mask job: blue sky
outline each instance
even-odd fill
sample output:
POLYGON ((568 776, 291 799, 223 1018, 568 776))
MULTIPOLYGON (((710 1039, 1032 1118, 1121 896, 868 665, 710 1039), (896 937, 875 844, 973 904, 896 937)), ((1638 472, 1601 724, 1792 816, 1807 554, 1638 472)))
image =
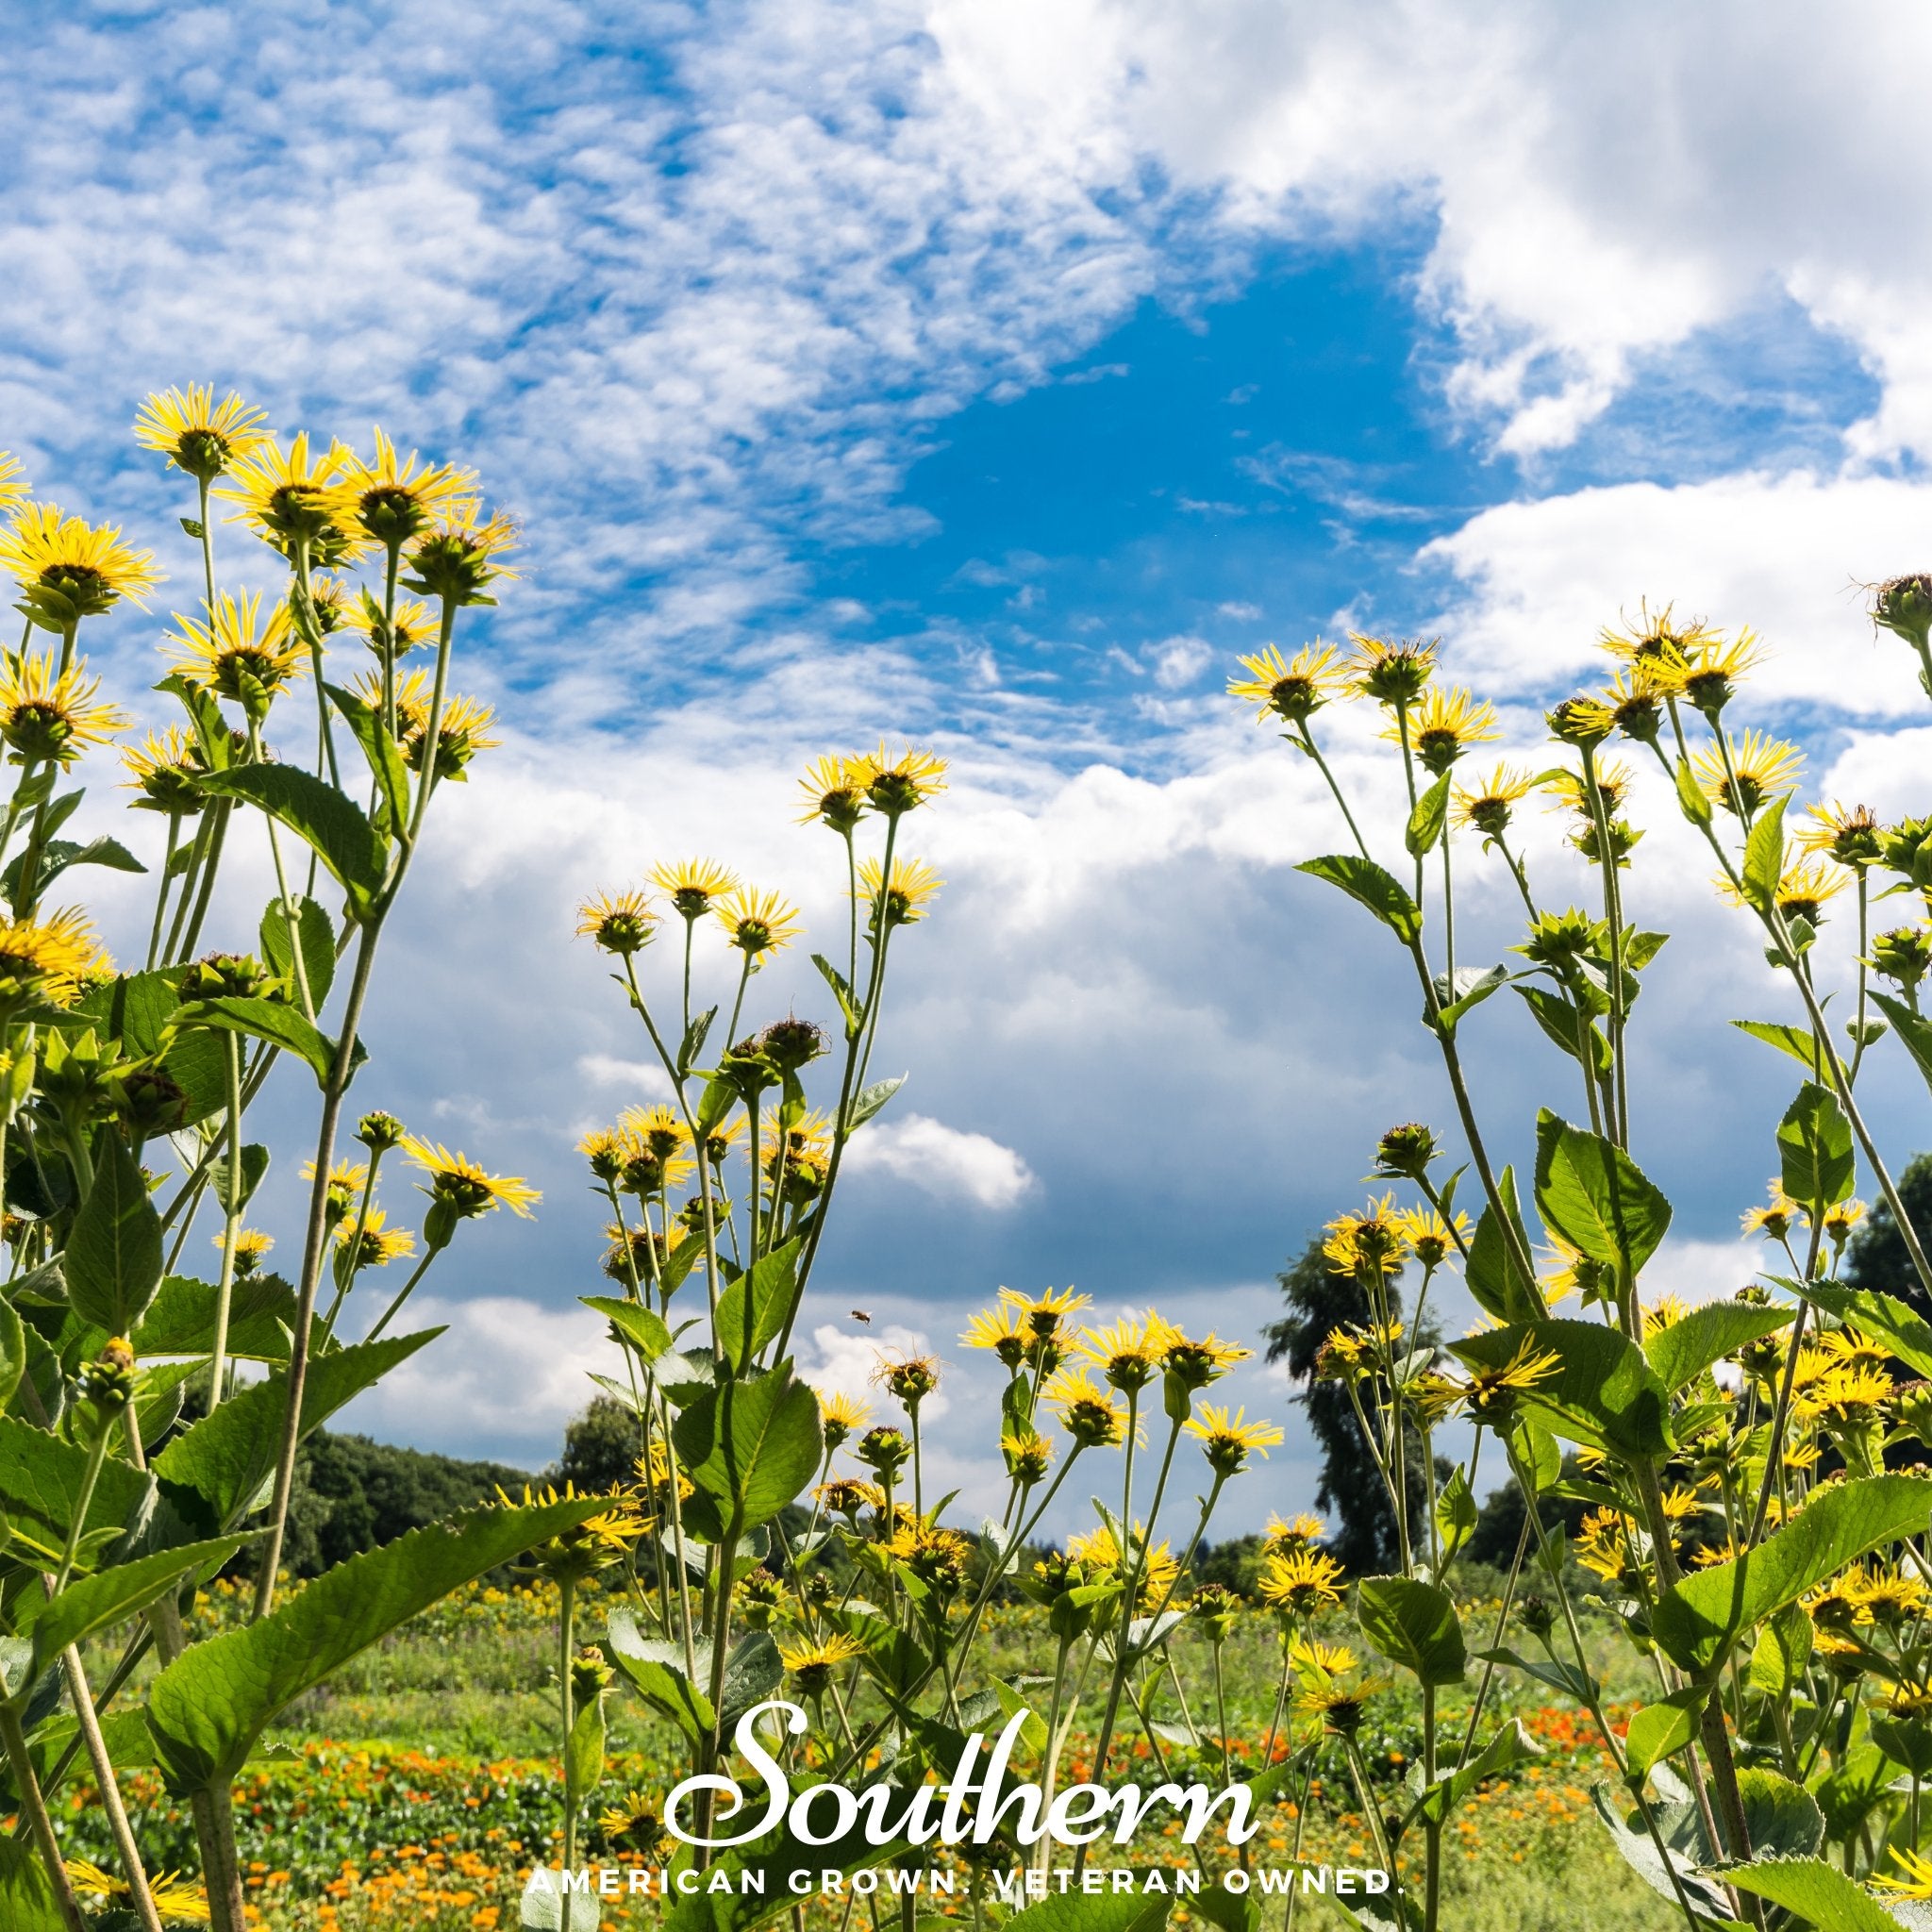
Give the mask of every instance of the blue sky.
MULTIPOLYGON (((539 1220, 470 1231, 427 1302, 452 1334, 355 1418, 387 1438, 542 1462, 597 1357, 595 1223, 571 1143, 651 1088, 641 1041, 570 925, 576 898, 699 850, 794 894, 820 933, 841 920, 835 850, 793 821, 792 781, 809 755, 892 733, 944 748, 956 783, 920 832, 948 891, 906 953, 882 1055, 913 1074, 854 1174, 805 1364, 828 1380, 861 1373, 869 1345, 842 1311, 949 1361, 936 1452, 971 1494, 990 1471, 958 1326, 999 1284, 1066 1283, 1249 1336, 1272 1310, 1271 1275, 1322 1219, 1353 1203, 1380 1127, 1448 1111, 1396 957, 1291 864, 1338 841, 1308 772, 1219 693, 1238 651, 1361 627, 1442 634, 1452 673, 1504 701, 1509 748, 1534 754, 1538 706, 1592 669, 1595 630, 1646 595, 1767 634, 1760 718, 1805 740, 1819 791, 1913 808, 1930 746, 1900 650, 1874 641, 1852 586, 1924 561, 1932 387, 1924 272, 1900 243, 1932 210, 1932 163, 1907 141, 1930 28, 1895 8, 1634 7, 1589 23, 1556 6, 1281 6, 1277 0, 919 0, 646 7, 423 4, 318 14, 153 5, 17 10, 1 138, 14 192, 0 213, 0 440, 62 506, 124 523, 189 577, 178 490, 129 447, 125 426, 147 389, 194 379, 241 387, 283 428, 398 441, 473 463, 526 525, 528 576, 464 644, 463 680, 498 705, 507 741, 444 805, 440 852, 392 944, 364 1097, 547 1191, 539 1220)), ((1783 1069, 1723 1021, 1782 1014, 1782 997, 1657 799, 1644 797, 1646 920, 1679 935, 1654 973, 1637 1150, 1679 1206, 1658 1277, 1689 1293, 1724 1291, 1750 1266, 1732 1231, 1769 1171, 1783 1069)), ((1482 1101, 1512 1151, 1562 1074, 1524 1018, 1486 1008, 1482 1101)), ((94 658, 131 701, 151 676, 160 611, 101 627, 94 658)), ((1295 1438, 1234 1505, 1234 1524, 1307 1502, 1313 1470, 1295 1438)), ((1883 1062, 1872 1104, 1900 1149, 1922 1141, 1923 1089, 1883 1062)), ((1513 936, 1497 879, 1472 866, 1467 943, 1492 958, 1513 936)), ((803 948, 760 975, 762 1011, 821 1004, 803 948)), ((239 869, 225 917, 251 927, 268 877, 260 854, 239 869)), ((1532 847, 1556 893, 1585 890, 1552 824, 1532 847)), ((287 1135, 306 1132, 311 1099, 286 1077, 264 1103, 287 1135)), ((263 1219, 292 1239, 295 1159, 264 1191, 263 1219)), ((1287 1389, 1256 1369, 1240 1397, 1288 1422, 1287 1389)), ((1368 774, 1361 718, 1339 724, 1342 767, 1368 774)), ((270 559, 224 537, 240 577, 267 583, 270 559)), ((133 931, 144 894, 114 884, 109 919, 133 931)))

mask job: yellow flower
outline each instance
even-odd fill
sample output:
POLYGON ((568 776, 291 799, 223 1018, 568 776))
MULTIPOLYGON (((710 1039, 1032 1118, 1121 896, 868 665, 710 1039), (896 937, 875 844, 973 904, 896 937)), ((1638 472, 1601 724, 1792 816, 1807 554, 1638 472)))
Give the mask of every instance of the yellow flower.
POLYGON ((1626 1526, 1620 1511, 1603 1507, 1590 1511, 1582 1521, 1574 1546, 1577 1562, 1613 1583, 1623 1577, 1631 1565, 1626 1526))
POLYGON ((1801 917, 1814 926, 1821 923, 1824 904, 1846 888, 1847 874, 1828 859, 1810 859, 1788 869, 1779 879, 1775 894, 1775 905, 1780 915, 1787 921, 1801 917))
POLYGON ((30 595, 37 590, 51 592, 75 617, 104 612, 124 596, 140 606, 145 593, 163 579, 154 567, 152 552, 137 552, 121 542, 119 527, 92 526, 80 518, 63 518, 58 507, 48 504, 22 508, 0 538, 0 567, 8 570, 30 595))
MULTIPOLYGON (((1626 803, 1634 776, 1628 765, 1615 758, 1598 758, 1593 764, 1591 775, 1607 816, 1615 817, 1626 803)), ((1554 795, 1549 804, 1549 809, 1567 809, 1587 820, 1593 819, 1593 808, 1581 773, 1558 767, 1546 775, 1554 795)))
POLYGON ((844 834, 857 825, 866 811, 865 776, 857 760, 830 754, 814 760, 798 783, 807 804, 797 822, 803 824, 823 823, 844 834))
POLYGON ((452 467, 426 466, 418 471, 415 452, 399 464, 394 445, 380 427, 375 428, 375 459, 368 464, 345 449, 341 462, 341 488, 353 500, 356 522, 370 538, 386 546, 396 546, 416 536, 436 520, 476 508, 475 473, 452 467))
POLYGON ((201 810, 204 802, 196 781, 206 768, 197 741, 174 725, 158 735, 150 730, 142 745, 123 747, 122 759, 129 776, 126 787, 142 792, 135 808, 191 817, 201 810))
POLYGON ((779 1646, 779 1657, 785 1669, 798 1678, 800 1689, 811 1697, 823 1694, 836 1668, 865 1654, 865 1646, 843 1632, 834 1632, 821 1639, 779 1646))
POLYGON ((1766 655, 1759 641, 1749 629, 1742 629, 1735 640, 1727 641, 1719 633, 1705 631, 1687 648, 1687 662, 1680 683, 1684 694, 1707 718, 1715 720, 1735 691, 1736 684, 1766 655))
POLYGON ((878 1486, 859 1477, 841 1476, 818 1486, 812 1493, 830 1512, 855 1519, 861 1508, 882 1509, 885 1502, 884 1491, 878 1486))
MULTIPOLYGON (((164 1872, 148 1879, 148 1893, 160 1918, 167 1923, 205 1924, 210 1923, 210 1911, 203 1887, 182 1875, 164 1872)), ((81 1858, 63 1860, 69 1882, 76 1895, 112 1902, 131 1900, 133 1890, 128 1881, 81 1858)), ((132 1915, 130 1906, 122 1907, 132 1915)))
POLYGON ((844 1441, 865 1429, 870 1421, 871 1412, 868 1404, 841 1392, 816 1391, 825 1448, 828 1454, 841 1445, 844 1441))
POLYGON ((1289 1555, 1268 1557, 1257 1580, 1257 1592, 1264 1603, 1276 1609, 1305 1619, 1340 1603, 1342 1568, 1332 1557, 1307 1549, 1289 1555))
POLYGON ((74 762, 88 745, 107 742, 130 721, 112 706, 93 703, 100 680, 87 678, 84 658, 58 672, 54 651, 8 654, 0 672, 0 737, 26 763, 53 762, 64 768, 74 762))
POLYGON ((243 593, 240 598, 225 591, 218 597, 210 622, 175 613, 177 631, 167 641, 173 646, 171 669, 217 694, 250 707, 264 707, 281 689, 300 675, 308 654, 292 635, 287 604, 274 604, 265 624, 260 619, 261 592, 243 593))
POLYGON ((1635 623, 1623 619, 1628 629, 1621 633, 1606 627, 1599 636, 1599 645, 1613 656, 1623 658, 1665 690, 1681 689, 1682 680, 1690 664, 1692 655, 1716 637, 1697 619, 1682 625, 1674 622, 1673 606, 1666 605, 1659 613, 1650 613, 1645 599, 1635 623))
POLYGON ((1297 1634, 1289 1645, 1289 1660, 1296 1674, 1322 1677, 1342 1677, 1357 1668, 1357 1660, 1352 1651, 1342 1645, 1331 1645, 1310 1636, 1297 1634))
POLYGON ((847 761, 850 772, 873 806, 886 817, 894 818, 924 804, 945 787, 946 761, 939 756, 907 746, 895 757, 890 754, 882 739, 875 752, 859 755, 847 761))
POLYGON ((170 465, 207 483, 234 462, 247 458, 274 441, 271 433, 261 427, 266 411, 251 406, 231 390, 218 405, 214 402, 212 385, 190 385, 186 391, 176 388, 149 395, 133 426, 138 444, 167 455, 170 465))
POLYGON ((1265 1422, 1247 1423, 1244 1408, 1237 1408, 1230 1417, 1227 1407, 1203 1403, 1199 1419, 1191 1418, 1184 1424, 1184 1432, 1199 1439, 1211 1470, 1224 1479, 1243 1470, 1251 1453, 1259 1453, 1265 1460, 1268 1449, 1285 1442, 1285 1434, 1279 1427, 1265 1422))
POLYGON ((78 994, 82 983, 101 971, 107 958, 81 909, 68 908, 37 920, 8 921, 0 917, 0 998, 33 992, 58 1006, 67 1006, 78 994))
POLYGON ((881 894, 881 866, 876 859, 868 858, 858 866, 857 899, 868 908, 868 926, 876 933, 882 921, 889 928, 918 922, 943 883, 922 859, 893 859, 889 888, 881 894))
POLYGON ((383 1209, 371 1208, 358 1233, 354 1222, 345 1218, 338 1229, 337 1241, 341 1248, 354 1251, 354 1267, 358 1270, 374 1266, 381 1267, 415 1254, 414 1233, 404 1227, 388 1228, 383 1209))
POLYGON ((239 507, 227 520, 246 524, 264 541, 289 556, 300 545, 307 547, 311 562, 331 566, 355 560, 367 546, 356 525, 356 497, 342 483, 341 471, 352 454, 337 443, 311 462, 309 440, 305 432, 294 437, 285 452, 273 438, 227 469, 228 481, 215 490, 215 495, 239 507))
POLYGON ((1866 1211, 1865 1204, 1855 1197, 1833 1205, 1827 1208, 1824 1218, 1824 1228, 1826 1235, 1835 1244, 1842 1244, 1864 1218, 1866 1211))
MULTIPOLYGON (((425 603, 409 597, 397 600, 391 616, 385 620, 382 606, 364 590, 355 618, 348 620, 355 633, 363 637, 368 648, 381 658, 397 658, 419 647, 435 645, 439 638, 440 619, 425 603)), ((325 584, 320 579, 311 581, 311 597, 321 606, 325 584)), ((328 585, 327 589, 339 591, 339 587, 328 585)))
POLYGON ((1166 1351, 1181 1333, 1158 1314, 1151 1312, 1142 1323, 1124 1318, 1109 1328, 1084 1331, 1075 1345, 1075 1353, 1097 1366, 1113 1388, 1130 1392, 1143 1387, 1162 1371, 1166 1351))
POLYGON ((1481 1366, 1471 1369, 1464 1399, 1471 1414, 1480 1419, 1499 1419, 1508 1416, 1519 1398, 1557 1371, 1560 1365, 1558 1357, 1551 1352, 1537 1350, 1526 1337, 1507 1363, 1498 1366, 1481 1366))
MULTIPOLYGON (((1421 703, 1407 719, 1409 744, 1426 768, 1440 776, 1474 744, 1498 738, 1494 709, 1489 700, 1475 701, 1467 688, 1433 688, 1427 691, 1421 703)), ((1387 741, 1401 741, 1403 734, 1399 724, 1391 724, 1382 735, 1387 741)))
POLYGON ((1774 1178, 1768 1183, 1769 1202, 1767 1206, 1747 1211, 1740 1219, 1741 1232, 1746 1236, 1760 1234, 1774 1240, 1783 1240, 1803 1216, 1802 1207, 1784 1194, 1780 1181, 1774 1178))
POLYGON ((1431 1207, 1403 1210, 1394 1217, 1403 1238, 1424 1267, 1431 1269, 1441 1265, 1451 1253, 1459 1253, 1466 1247, 1473 1231, 1467 1216, 1457 1209, 1452 1213, 1453 1226, 1431 1207))
POLYGON ((1875 863, 1882 856, 1879 821, 1870 808, 1863 805, 1848 806, 1815 804, 1806 808, 1810 824, 1798 827, 1795 841, 1801 850, 1824 855, 1845 866, 1854 867, 1875 863))
POLYGON ((797 909, 776 892, 741 888, 723 897, 713 910, 727 937, 727 942, 753 959, 786 946, 799 931, 797 909))
POLYGON ((1242 1345, 1224 1341, 1212 1332, 1198 1340, 1187 1336, 1170 1325, 1162 1360, 1166 1373, 1190 1391, 1197 1391, 1220 1379, 1232 1368, 1251 1357, 1252 1351, 1242 1345))
MULTIPOLYGON (((496 748, 501 741, 488 734, 493 722, 493 708, 463 694, 446 691, 437 719, 436 778, 464 780, 466 765, 477 752, 496 748)), ((403 758, 410 770, 422 771, 434 700, 433 686, 426 671, 409 673, 396 685, 395 699, 403 758)), ((373 679, 374 696, 379 699, 380 680, 373 679)))
POLYGON ((1054 1340, 1064 1316, 1089 1307, 1091 1297, 1070 1289, 1063 1291, 1049 1288, 1034 1297, 1003 1286, 999 1291, 1001 1303, 1015 1308, 1025 1323, 1029 1334, 1037 1341, 1054 1340))
POLYGON ((1514 808, 1542 782, 1540 777, 1519 768, 1499 764, 1487 778, 1477 779, 1471 786, 1456 785, 1452 793, 1452 819, 1457 825, 1478 831, 1490 837, 1500 837, 1511 822, 1514 808))
MULTIPOLYGON (((528 1554, 537 1568, 555 1582, 568 1578, 579 1582, 623 1557, 650 1526, 629 1495, 622 1493, 610 1497, 610 1507, 563 1530, 528 1554)), ((521 1507, 547 1505, 576 1498, 579 1493, 568 1480, 559 1491, 554 1484, 523 1485, 521 1507)), ((496 1497, 506 1507, 519 1507, 499 1485, 496 1497)))
POLYGON ((739 882, 735 875, 723 867, 704 858, 655 866, 650 875, 650 881, 667 895, 676 910, 689 921, 693 921, 710 909, 713 902, 737 890, 739 882))
POLYGON ((30 492, 30 487, 25 480, 21 463, 9 453, 0 451, 0 514, 10 513, 26 500, 30 492))
POLYGON ((968 1327, 958 1339, 966 1346, 991 1350, 1010 1371, 1016 1372, 1024 1359, 1033 1338, 1016 1309, 1003 1301, 993 1308, 977 1311, 969 1320, 968 1327))
POLYGON ((473 1218, 502 1205, 523 1219, 530 1218, 529 1206, 541 1199, 541 1191, 518 1177, 492 1177, 466 1157, 410 1135, 401 1143, 406 1156, 430 1176, 430 1185, 421 1190, 438 1203, 447 1203, 458 1218, 473 1218))
POLYGON ((627 1791, 618 1805, 605 1807, 598 1819, 598 1831, 608 1844, 649 1859, 660 1857, 670 1842, 658 1807, 643 1794, 634 1790, 627 1791))
POLYGON ((1392 1192, 1370 1201, 1362 1214, 1344 1214, 1326 1224, 1324 1252, 1334 1273, 1351 1275, 1374 1274, 1391 1275, 1400 1273, 1408 1254, 1401 1215, 1396 1210, 1392 1192))
POLYGON ((1062 1427, 1082 1446, 1110 1447, 1124 1440, 1126 1422, 1125 1411, 1105 1386, 1094 1381, 1085 1365, 1061 1369, 1046 1385, 1044 1398, 1058 1410, 1062 1427))
POLYGON ((1768 799, 1795 788, 1805 760, 1795 746, 1749 728, 1739 741, 1724 733, 1724 748, 1715 743, 1699 748, 1690 759, 1693 774, 1707 796, 1725 809, 1735 810, 1731 781, 1735 774, 1737 793, 1747 816, 1754 815, 1768 799), (1729 750, 1729 769, 1725 765, 1724 747, 1729 750))
POLYGON ((1325 1525, 1320 1518, 1307 1513, 1299 1514, 1291 1522, 1272 1512, 1262 1531, 1262 1551, 1267 1556, 1287 1556, 1305 1550, 1321 1539, 1325 1532, 1325 1525))
POLYGON ((647 895, 640 890, 617 893, 604 892, 579 905, 576 935, 591 938, 599 948, 620 957, 635 954, 653 939, 658 916, 652 908, 647 895))
POLYGON ((1398 642, 1351 632, 1355 655, 1346 668, 1347 684, 1352 694, 1372 698, 1392 708, 1412 706, 1422 695, 1437 667, 1437 643, 1408 639, 1398 642))
POLYGON ((489 586, 499 579, 515 579, 519 574, 499 559, 514 546, 518 531, 512 519, 501 510, 485 519, 479 504, 472 499, 458 503, 413 539, 407 560, 411 575, 402 580, 409 590, 458 605, 482 600, 489 586))
POLYGON ((1345 681, 1336 662, 1336 650, 1319 641, 1298 651, 1291 659, 1285 659, 1276 646, 1270 644, 1258 654, 1241 657, 1240 662, 1249 675, 1229 679, 1227 694, 1256 703, 1257 721, 1272 714, 1299 724, 1316 710, 1345 692, 1345 681))
MULTIPOLYGON (((265 1232, 240 1227, 236 1232, 234 1246, 236 1274, 245 1276, 252 1274, 275 1245, 273 1238, 265 1232)), ((219 1251, 226 1245, 225 1234, 219 1233, 212 1237, 212 1243, 219 1251)))
POLYGON ((1657 1297, 1643 1312, 1642 1329, 1645 1341, 1681 1322, 1690 1313, 1690 1309, 1680 1297, 1667 1293, 1657 1297))
POLYGON ((1932 1859, 1909 1848, 1894 1846, 1890 1848, 1890 1855, 1900 1869, 1899 1873, 1874 1873, 1871 1876, 1872 1884, 1899 1897, 1932 1901, 1932 1859))

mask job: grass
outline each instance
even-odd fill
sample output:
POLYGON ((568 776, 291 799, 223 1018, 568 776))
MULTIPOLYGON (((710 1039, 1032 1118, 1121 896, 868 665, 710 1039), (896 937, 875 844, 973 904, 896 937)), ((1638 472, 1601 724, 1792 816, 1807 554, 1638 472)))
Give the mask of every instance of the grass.
MULTIPOLYGON (((522 1878, 558 1832, 553 1595, 472 1590, 385 1641, 291 1709, 275 1738, 288 1757, 249 1767, 237 1796, 250 1895, 270 1932, 491 1932, 516 1926, 522 1878)), ((1591 1813, 1590 1790, 1609 1770, 1585 1719, 1510 1674, 1499 1673, 1485 1708, 1483 1737, 1502 1717, 1519 1717, 1543 1748, 1538 1759, 1478 1791, 1451 1824, 1441 1918, 1447 1932, 1654 1932, 1677 1923, 1672 1908, 1625 1866, 1591 1813)), ((1150 1694, 1155 1737, 1125 1729, 1112 1780, 1221 1782, 1221 1745, 1208 1733, 1213 1704, 1208 1643, 1186 1625, 1169 1647, 1175 1667, 1150 1694)), ((1300 1831, 1302 1858, 1329 1864, 1373 1865, 1369 1837, 1338 1762, 1302 1822, 1285 1800, 1266 1809, 1249 1856, 1257 1866, 1286 1866, 1300 1831)), ((1240 1623, 1223 1656, 1231 1760, 1257 1770, 1274 1712, 1280 1652, 1272 1623, 1257 1616, 1240 1623)), ((600 1803, 634 1788, 657 1799, 685 1769, 675 1735, 620 1690, 608 1699, 612 1760, 600 1803)), ((1359 1738, 1383 1808, 1403 1803, 1401 1780, 1423 1746, 1417 1702, 1392 1690, 1374 1702, 1359 1738)), ((155 1868, 195 1864, 186 1808, 139 1773, 128 1790, 145 1851, 155 1868)), ((990 1670, 1008 1679, 1049 1671, 1054 1644, 1039 1613, 1014 1609, 991 1616, 982 1655, 990 1670)), ((113 1866, 94 1793, 78 1781, 59 1794, 62 1829, 75 1854, 113 1866)), ((1644 1685, 1607 1629, 1601 1660, 1613 1700, 1635 1701, 1644 1685)), ((1466 1690, 1442 1693, 1439 1751, 1458 1750, 1476 1675, 1466 1690)), ((1305 1895, 1292 1922, 1308 1932, 1349 1923, 1328 1900, 1305 1895)), ((659 1904, 604 1904, 601 1925, 658 1924, 659 1904)), ((1189 1866, 1184 1848, 1157 1839, 1151 1821, 1133 1860, 1189 1866)), ((1062 1781, 1084 1775, 1094 1740, 1075 1730, 1062 1781)), ((806 1914, 831 1932, 844 1922, 836 1901, 806 1914)), ((871 1932, 868 1911, 858 1911, 844 1932, 871 1932)), ((1280 1926, 1283 1907, 1271 1899, 1264 1924, 1280 1926)), ((217 1599, 209 1621, 225 1621, 232 1607, 217 1599)))

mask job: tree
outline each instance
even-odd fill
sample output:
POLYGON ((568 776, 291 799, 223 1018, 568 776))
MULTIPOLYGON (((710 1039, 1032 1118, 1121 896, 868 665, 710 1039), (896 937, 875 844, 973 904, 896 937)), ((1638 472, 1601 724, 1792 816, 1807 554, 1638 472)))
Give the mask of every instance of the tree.
MULTIPOLYGON (((1343 1324, 1368 1324, 1372 1314, 1365 1292, 1352 1277, 1332 1273, 1317 1235, 1289 1270, 1277 1276, 1289 1312, 1263 1329, 1268 1361, 1285 1360, 1291 1377, 1302 1386, 1292 1399, 1303 1406, 1323 1457, 1316 1507, 1334 1515, 1338 1526, 1325 1544, 1330 1554, 1353 1574, 1375 1574, 1393 1570, 1400 1559, 1396 1525, 1383 1480, 1363 1439, 1348 1392, 1340 1382, 1314 1380, 1315 1359, 1330 1333, 1343 1324)), ((1407 1467, 1412 1487, 1410 1522, 1424 1521, 1425 1505, 1421 1438, 1409 1435, 1407 1467)), ((1392 1282, 1388 1291, 1391 1314, 1400 1318, 1400 1295, 1392 1282)))
MULTIPOLYGON (((1932 1318, 1932 1307, 1911 1259, 1890 1205, 1880 1198, 1849 1245, 1843 1277, 1851 1287, 1891 1294, 1932 1318)), ((1923 1248, 1932 1249, 1932 1154, 1921 1154, 1913 1158, 1897 1178, 1897 1191, 1923 1248)))
POLYGON ((640 1425, 634 1411, 611 1396, 598 1395, 567 1425, 562 1454, 556 1467, 557 1480, 573 1482, 579 1492, 601 1492, 634 1482, 641 1446, 640 1425))

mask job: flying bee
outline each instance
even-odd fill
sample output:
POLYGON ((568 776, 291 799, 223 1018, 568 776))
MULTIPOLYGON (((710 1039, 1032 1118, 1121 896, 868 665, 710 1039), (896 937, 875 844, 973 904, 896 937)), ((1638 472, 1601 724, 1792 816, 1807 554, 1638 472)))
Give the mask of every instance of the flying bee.
POLYGON ((849 1313, 852 1319, 861 1324, 869 1325, 872 1320, 870 1312, 858 1308, 852 1308, 849 1313))

